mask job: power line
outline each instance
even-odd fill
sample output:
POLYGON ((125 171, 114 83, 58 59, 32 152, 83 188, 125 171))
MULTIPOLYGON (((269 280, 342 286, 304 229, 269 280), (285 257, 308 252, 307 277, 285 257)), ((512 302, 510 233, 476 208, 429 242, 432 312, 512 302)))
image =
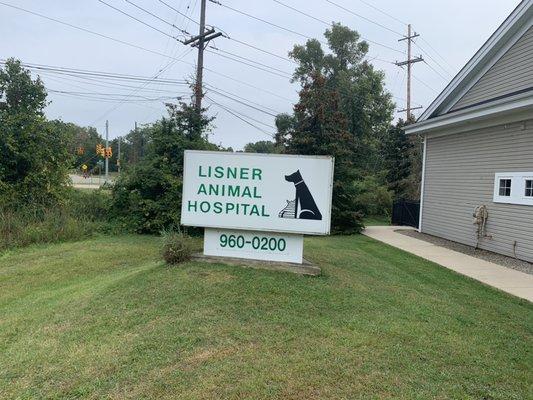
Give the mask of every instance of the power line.
MULTIPOLYGON (((135 99, 127 99, 117 98, 110 96, 103 96, 95 94, 96 95, 89 94, 71 93, 64 91, 51 91, 51 93, 58 95, 65 96, 73 98, 77 98, 81 100, 96 100, 108 103, 116 103, 119 101, 123 103, 133 104, 144 103, 156 102, 160 102, 164 103, 169 101, 181 98, 182 97, 176 97, 168 98, 164 97, 158 98, 149 98, 143 99, 139 98, 135 99)), ((93 126, 92 124, 88 126, 93 126)))
MULTIPOLYGON (((117 80, 136 81, 144 82, 145 81, 152 81, 164 84, 189 84, 184 80, 158 79, 154 80, 150 77, 141 76, 137 75, 123 74, 112 72, 79 69, 73 68, 54 66, 42 64, 26 63, 21 63, 21 65, 29 69, 41 70, 59 74, 74 75, 87 76, 97 78, 117 80)), ((0 59, 0 64, 5 64, 6 60, 4 59, 0 59)))
MULTIPOLYGON (((144 88, 152 81, 157 78, 166 70, 176 63, 180 59, 177 59, 171 62, 170 62, 158 72, 153 76, 152 80, 148 81, 144 83, 139 87, 131 92, 123 98, 121 102, 117 103, 117 104, 94 121, 91 125, 92 125, 99 121, 108 115, 122 105, 128 98, 144 88)), ((182 54, 181 58, 187 55, 191 51, 189 50, 182 54)))
POLYGON ((440 54, 428 41, 423 38, 425 37, 420 37, 421 40, 425 43, 426 43, 429 48, 446 64, 450 67, 452 71, 456 71, 456 68, 449 63, 447 59, 440 54))
MULTIPOLYGON (((238 57, 243 59, 247 61, 238 60, 224 55, 222 54, 218 54, 208 50, 205 50, 204 47, 199 45, 198 48, 200 52, 207 51, 218 55, 225 58, 263 71, 269 73, 288 79, 292 76, 282 71, 281 72, 287 75, 283 75, 269 70, 276 70, 276 68, 265 65, 253 60, 233 54, 234 57, 238 57), (256 66, 249 63, 261 64, 261 66, 256 66), (267 69, 260 67, 262 66, 267 68, 267 69)), ((111 5, 102 0, 98 0, 98 1, 119 12, 149 27, 154 30, 163 34, 166 36, 173 38, 171 35, 131 15, 118 8, 111 5)), ((135 4, 128 0, 124 0, 133 5, 135 4)), ((156 15, 145 10, 141 8, 143 10, 151 14, 152 15, 156 15)), ((212 47, 216 50, 223 51, 215 47, 212 47)), ((187 44, 188 40, 183 43, 187 44)), ((200 58, 204 59, 203 58, 200 54, 200 58)), ((203 69, 203 65, 202 67, 199 69, 203 69)), ((209 35, 212 33, 214 32, 210 32, 209 35)))
MULTIPOLYGON (((96 92, 91 91, 87 92, 83 92, 67 91, 47 88, 47 92, 65 94, 78 95, 82 96, 87 95, 95 95, 105 97, 112 97, 123 96, 123 93, 118 93, 96 92)), ((155 98, 150 98, 145 96, 139 95, 129 95, 130 98, 136 98, 141 100, 152 101, 164 100, 173 99, 173 96, 162 96, 155 98)))
MULTIPOLYGON (((171 59, 191 66, 195 66, 192 63, 178 59, 169 55, 131 43, 81 27, 45 15, 32 11, 0 1, 0 5, 2 5, 22 11, 69 27, 78 30, 94 35, 140 50, 153 54, 171 59)), ((275 97, 292 102, 293 100, 268 90, 230 76, 208 68, 205 68, 205 70, 233 81, 252 88, 269 94, 275 97)))
POLYGON ((163 4, 170 9, 181 15, 186 19, 196 24, 196 25, 200 25, 199 22, 198 22, 187 15, 183 13, 174 7, 170 5, 164 1, 163 0, 159 0, 159 2, 163 4))
POLYGON ((175 40, 180 41, 177 38, 158 28, 141 20, 130 14, 125 12, 122 10, 114 6, 109 4, 102 0, 96 0, 103 4, 110 8, 111 8, 124 15, 160 33, 175 40))
POLYGON ((176 25, 167 21, 153 13, 136 4, 129 0, 123 0, 125 1, 138 9, 150 15, 160 21, 178 30, 183 33, 188 35, 189 33, 185 30, 176 26, 176 25))
POLYGON ((428 63, 426 62, 428 61, 424 60, 424 63, 433 71, 443 79, 443 80, 447 81, 450 80, 441 74, 441 73, 428 63))
MULTIPOLYGON (((419 44, 414 41, 412 42, 431 60, 444 72, 448 75, 450 76, 453 75, 436 60, 419 44)), ((444 78, 447 80, 450 78, 444 78)))
MULTIPOLYGON (((304 38, 308 40, 315 40, 322 44, 322 45, 329 46, 328 43, 325 42, 302 33, 286 27, 277 24, 259 17, 253 15, 235 8, 223 4, 217 0, 209 0, 211 3, 216 4, 253 19, 264 23, 282 30, 304 38)), ((385 60, 375 57, 372 59, 386 63, 390 63, 390 61, 385 60)))
POLYGON ((436 93, 438 93, 438 90, 437 90, 431 86, 414 75, 412 75, 413 79, 417 80, 418 82, 422 84, 426 87, 432 91, 436 93))
POLYGON ((254 106, 245 102, 239 100, 230 96, 224 94, 218 91, 211 88, 211 91, 216 94, 223 97, 231 100, 245 106, 255 110, 273 117, 276 117, 276 114, 266 111, 263 109, 254 106))
POLYGON ((287 57, 285 57, 263 49, 256 46, 240 40, 234 38, 227 35, 222 36, 227 39, 231 40, 243 45, 259 51, 277 58, 288 61, 292 63, 296 63, 295 61, 287 57))
MULTIPOLYGON (((40 74, 44 74, 46 80, 50 80, 75 87, 83 89, 87 89, 87 87, 94 87, 92 86, 102 87, 108 89, 114 89, 125 90, 121 88, 129 89, 133 89, 137 88, 136 86, 119 84, 117 83, 104 81, 105 84, 101 81, 86 77, 76 77, 79 79, 75 79, 69 75, 66 76, 62 75, 51 74, 52 76, 48 75, 51 73, 41 71, 40 74), (70 83, 70 82, 80 83, 87 86, 81 86, 70 83)), ((175 90, 169 90, 153 88, 142 88, 143 92, 166 93, 175 93, 175 90)))
POLYGON ((387 16, 396 21, 404 25, 408 25, 409 24, 392 15, 383 10, 364 0, 359 0, 359 1, 368 6, 387 16))
POLYGON ((376 21, 370 19, 347 8, 341 5, 330 0, 325 0, 329 3, 343 10, 364 20, 382 28, 395 34, 400 36, 404 36, 403 34, 384 25, 376 21))
POLYGON ((220 88, 215 86, 208 83, 206 83, 207 88, 213 90, 214 92, 217 91, 221 92, 234 97, 241 100, 245 101, 248 104, 253 104, 257 106, 261 107, 266 110, 268 110, 272 112, 276 115, 281 114, 282 112, 264 105, 253 101, 231 92, 220 88))
MULTIPOLYGON (((138 89, 138 86, 124 85, 107 80, 110 79, 128 79, 135 78, 134 83, 140 77, 140 82, 159 83, 164 83, 165 86, 182 85, 189 84, 185 81, 163 80, 158 78, 154 79, 137 76, 114 73, 103 72, 68 68, 26 63, 21 63, 22 66, 31 70, 35 70, 45 74, 50 74, 59 78, 92 86, 98 86, 106 88, 123 87, 127 89, 138 89), (73 79, 73 77, 90 81, 89 82, 73 79)), ((281 112, 270 108, 238 95, 209 84, 206 84, 213 92, 217 94, 245 105, 272 116, 275 116, 281 112), (250 104, 254 104, 262 108, 251 107, 250 104), (275 113, 264 112, 265 109, 275 113), (235 98, 242 100, 238 102, 235 98)), ((170 90, 151 88, 143 88, 142 91, 150 91, 160 93, 175 93, 175 90, 170 90)), ((61 81, 47 76, 47 79, 62 83, 61 81)), ((84 89, 84 87, 70 84, 72 86, 84 89)), ((1 59, 0 64, 6 64, 1 59)), ((124 95, 124 93, 120 93, 119 95, 124 95)))
MULTIPOLYGON (((204 49, 203 39, 208 41, 208 39, 217 35, 212 31, 205 32, 203 26, 205 19, 205 0, 202 0, 202 16, 200 37, 198 35, 199 62, 197 82, 198 87, 196 97, 197 108, 200 109, 201 93, 202 80, 201 75, 203 69, 202 56, 204 49)), ((290 75, 280 70, 285 76, 273 71, 278 69, 266 65, 229 52, 225 52, 229 54, 247 61, 235 59, 222 54, 217 54, 220 56, 269 73, 285 78, 290 78, 290 75), (255 65, 251 63, 259 64, 260 66, 255 65)), ((164 32, 125 12, 109 4, 102 0, 97 0, 100 2, 125 15, 167 36, 171 36, 164 32)), ((150 12, 128 0, 124 0, 145 12, 161 20, 168 24, 173 25, 162 19, 150 12)), ((184 42, 184 44, 195 42, 198 38, 193 38, 195 39, 184 42)), ((224 51, 212 46, 211 47, 218 51, 224 51)))
POLYGON ((223 7, 253 19, 264 23, 282 30, 304 38, 310 40, 314 39, 312 37, 282 26, 261 18, 240 10, 227 5, 220 2, 216 0, 208 0, 212 3, 223 7))
MULTIPOLYGON (((170 40, 172 39, 167 39, 164 52, 166 55, 170 42, 172 45, 169 55, 173 55, 174 57, 178 55, 178 41, 170 40)), ((170 60, 166 60, 166 66, 163 61, 156 70, 157 71, 163 69, 169 70, 165 68, 167 68, 171 62, 170 60)), ((174 17, 172 24, 174 26, 176 25, 179 15, 177 13, 174 17)), ((187 20, 184 28, 180 30, 186 34, 188 26, 188 22, 187 20)), ((182 7, 181 6, 183 0, 180 0, 180 3, 178 7, 182 7)), ((165 71, 159 75, 161 77, 167 71, 165 71)), ((183 19, 181 24, 182 26, 186 19, 183 19)), ((188 10, 189 5, 186 9, 188 10)), ((141 89, 144 91, 145 89, 141 89)), ((190 0, 189 3, 190 6, 190 0)))
MULTIPOLYGON (((274 2, 292 10, 307 17, 319 22, 330 27, 334 25, 333 24, 322 19, 316 17, 303 11, 282 2, 278 0, 273 0, 274 2)), ((389 49, 389 50, 397 52, 402 53, 401 51, 385 44, 375 41, 369 39, 362 36, 361 35, 361 39, 373 44, 389 49)))
MULTIPOLYGON (((278 58, 292 62, 294 61, 286 57, 274 53, 238 39, 236 39, 224 33, 223 36, 225 38, 236 42, 243 45, 278 58)), ((171 9, 185 16, 189 20, 193 22, 199 26, 199 22, 185 15, 173 7, 162 0, 158 0, 162 3, 171 9)), ((217 28, 221 31, 223 31, 219 26, 213 26, 213 28, 217 28)))
POLYGON ((241 112, 231 108, 225 105, 218 103, 212 99, 210 97, 209 99, 210 101, 233 112, 259 124, 265 126, 272 129, 272 125, 264 122, 241 112))
MULTIPOLYGON (((397 34, 403 36, 402 34, 379 23, 371 20, 344 7, 330 0, 325 0, 328 2, 348 12, 364 19, 392 32, 397 34)), ((377 7, 370 3, 363 0, 358 0, 361 2, 372 8, 404 25, 408 25, 408 24, 392 15, 377 7)), ((413 41, 425 54, 447 74, 452 75, 449 71, 440 65, 428 52, 423 49, 420 45, 413 41)), ((422 39, 437 55, 438 53, 426 40, 422 38, 422 39)), ((440 76, 445 79, 440 73, 435 70, 430 66, 430 68, 436 72, 440 76)), ((439 58, 440 56, 447 64, 447 62, 439 53, 439 58)), ((275 1, 279 3, 279 0, 272 0, 275 1)))
POLYGON ((259 127, 246 119, 244 118, 248 118, 251 120, 270 127, 270 126, 260 121, 255 120, 250 117, 246 116, 243 116, 244 114, 236 112, 237 111, 232 110, 225 106, 213 100, 207 96, 206 97, 211 103, 216 105, 223 110, 232 115, 238 119, 253 127, 263 133, 273 138, 275 138, 275 134, 270 133, 259 127))
MULTIPOLYGON (((289 79, 291 78, 292 74, 282 70, 276 68, 245 57, 241 56, 240 55, 223 50, 211 45, 209 48, 228 55, 242 59, 243 61, 219 54, 218 55, 234 61, 239 62, 244 64, 261 70, 284 78, 289 79), (252 65, 256 63, 258 65, 252 65)), ((209 50, 205 50, 213 54, 217 54, 217 53, 209 50)))

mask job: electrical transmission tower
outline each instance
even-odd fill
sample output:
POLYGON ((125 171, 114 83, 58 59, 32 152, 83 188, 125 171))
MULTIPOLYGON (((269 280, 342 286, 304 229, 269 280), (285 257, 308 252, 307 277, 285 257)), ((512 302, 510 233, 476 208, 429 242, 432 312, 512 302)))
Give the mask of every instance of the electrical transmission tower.
POLYGON ((197 73, 195 85, 195 106, 199 114, 201 112, 201 108, 203 93, 203 73, 204 51, 210 41, 222 35, 221 31, 216 33, 213 27, 206 31, 206 27, 205 23, 206 17, 206 4, 207 0, 201 0, 201 8, 200 17, 199 34, 183 42, 186 45, 190 45, 198 48, 197 73))
POLYGON ((412 43, 413 39, 419 36, 416 32, 412 33, 411 24, 408 24, 408 32, 407 36, 397 41, 402 41, 407 40, 407 61, 396 62, 395 64, 400 67, 407 65, 407 83, 406 104, 406 108, 398 112, 406 112, 406 120, 407 122, 411 121, 413 116, 411 111, 422 108, 422 106, 414 107, 411 106, 411 86, 412 64, 423 61, 422 56, 412 58, 412 43))

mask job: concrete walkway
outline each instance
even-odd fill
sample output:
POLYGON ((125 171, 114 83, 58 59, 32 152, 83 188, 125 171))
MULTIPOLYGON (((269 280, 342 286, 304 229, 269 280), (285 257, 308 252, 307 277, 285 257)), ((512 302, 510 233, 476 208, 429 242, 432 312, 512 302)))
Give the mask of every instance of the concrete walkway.
POLYGON ((528 274, 508 268, 474 257, 442 247, 396 232, 399 229, 412 229, 414 228, 391 226, 371 226, 366 228, 363 234, 377 240, 411 253, 438 264, 469 277, 513 295, 533 302, 533 275, 528 274))

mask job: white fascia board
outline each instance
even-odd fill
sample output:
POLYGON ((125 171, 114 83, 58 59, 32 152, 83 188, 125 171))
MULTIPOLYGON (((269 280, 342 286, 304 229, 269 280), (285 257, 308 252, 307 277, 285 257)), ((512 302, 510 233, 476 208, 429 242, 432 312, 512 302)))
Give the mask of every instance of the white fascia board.
MULTIPOLYGON (((427 133, 440 130, 451 128, 459 125, 496 117, 501 114, 509 112, 533 111, 533 95, 529 92, 508 98, 502 99, 475 107, 470 108, 437 117, 410 125, 406 126, 404 129, 407 134, 427 133)), ((472 129, 471 125, 468 129, 472 129)))
POLYGON ((421 183, 420 200, 419 217, 419 221, 418 232, 423 232, 422 229, 423 220, 424 204, 425 177, 426 173, 427 146, 428 137, 424 135, 423 150, 423 161, 422 170, 421 183))
POLYGON ((446 112, 459 100, 470 87, 474 85, 485 72, 526 32, 532 26, 533 12, 533 0, 524 0, 501 25, 498 29, 485 43, 459 72, 432 103, 426 109, 419 119, 419 121, 425 121, 441 106, 445 103, 448 105, 446 112), (513 28, 517 28, 513 35, 499 51, 492 55, 493 50, 508 34, 513 28), (516 26, 517 22, 525 16, 527 22, 520 28, 516 26), (491 62, 487 61, 486 58, 491 58, 491 62), (484 60, 486 64, 482 64, 484 60))

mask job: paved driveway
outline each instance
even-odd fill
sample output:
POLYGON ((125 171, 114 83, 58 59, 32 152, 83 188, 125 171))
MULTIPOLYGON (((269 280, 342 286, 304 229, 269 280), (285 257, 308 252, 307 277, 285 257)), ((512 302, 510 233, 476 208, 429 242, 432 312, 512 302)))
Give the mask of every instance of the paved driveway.
POLYGON ((533 275, 528 274, 501 266, 484 260, 461 253, 396 232, 399 229, 413 229, 408 227, 386 226, 371 226, 366 228, 363 234, 377 240, 416 255, 486 284, 513 295, 533 302, 533 275))

